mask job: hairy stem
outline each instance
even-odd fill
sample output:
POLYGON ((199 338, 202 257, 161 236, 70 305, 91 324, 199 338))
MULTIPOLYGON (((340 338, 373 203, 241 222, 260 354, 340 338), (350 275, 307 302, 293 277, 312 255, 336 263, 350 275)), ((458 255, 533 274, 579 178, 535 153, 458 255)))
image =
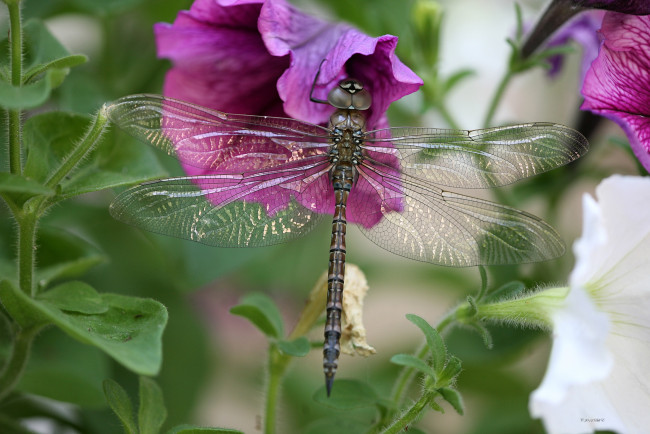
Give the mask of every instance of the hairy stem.
POLYGON ((0 400, 4 399, 13 389, 20 379, 29 357, 29 355, 33 340, 41 327, 31 327, 33 328, 23 329, 18 332, 16 336, 9 356, 0 376, 0 400))
POLYGON ((417 420, 422 412, 427 406, 430 401, 435 397, 435 393, 429 392, 423 394, 423 396, 417 401, 388 427, 382 431, 382 434, 393 434, 401 432, 410 424, 417 420))
POLYGON ((108 119, 103 106, 97 114, 91 127, 84 137, 66 157, 61 163, 59 167, 49 178, 46 182, 46 187, 55 188, 58 183, 76 167, 76 166, 91 149, 96 145, 104 131, 108 119))
POLYGON ((30 213, 21 215, 18 221, 19 228, 18 259, 19 287, 24 293, 32 297, 35 296, 35 288, 33 284, 33 280, 35 259, 35 242, 37 222, 37 215, 30 213))
MULTIPOLYGON (((18 2, 7 2, 10 22, 10 52, 11 74, 11 81, 13 86, 22 86, 22 54, 23 50, 20 3, 18 2)), ((14 174, 22 174, 21 146, 22 140, 21 117, 21 109, 8 109, 8 122, 9 154, 10 172, 14 174)))

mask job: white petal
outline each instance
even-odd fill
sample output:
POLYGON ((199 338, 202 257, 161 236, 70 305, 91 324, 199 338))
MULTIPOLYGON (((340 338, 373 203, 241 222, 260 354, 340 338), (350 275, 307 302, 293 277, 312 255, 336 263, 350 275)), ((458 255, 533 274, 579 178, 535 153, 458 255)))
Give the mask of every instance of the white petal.
POLYGON ((531 396, 530 411, 535 416, 542 417, 549 433, 580 433, 608 429, 624 433, 646 432, 650 424, 650 371, 647 367, 650 359, 650 238, 650 178, 614 176, 602 181, 597 190, 598 203, 588 195, 583 198, 584 214, 583 236, 574 244, 576 265, 570 279, 571 287, 566 306, 554 315, 554 341, 548 369, 542 384, 531 396))
MULTIPOLYGON (((613 292, 607 283, 633 272, 639 273, 645 271, 638 268, 647 265, 650 252, 650 177, 612 176, 601 182, 596 191, 598 201, 597 205, 591 198, 583 198, 584 216, 583 236, 574 245, 576 264, 570 280, 571 286, 583 285, 588 282, 599 283, 603 291, 613 292)), ((639 288, 627 288, 637 293, 639 288)))
POLYGON ((606 378, 612 366, 612 358, 606 347, 609 328, 609 321, 606 314, 597 310, 595 306, 586 293, 580 289, 573 288, 567 297, 565 307, 557 311, 553 318, 554 327, 553 346, 547 371, 540 387, 532 394, 530 406, 531 413, 535 416, 542 416, 539 405, 558 405, 566 399, 569 389, 575 385, 583 385, 606 378))

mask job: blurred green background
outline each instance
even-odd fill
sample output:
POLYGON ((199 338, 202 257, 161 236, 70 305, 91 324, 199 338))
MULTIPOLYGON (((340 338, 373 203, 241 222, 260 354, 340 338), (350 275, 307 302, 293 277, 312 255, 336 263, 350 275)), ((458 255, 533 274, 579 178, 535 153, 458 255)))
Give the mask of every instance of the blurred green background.
MULTIPOLYGON (((326 268, 330 226, 326 223, 302 240, 274 247, 251 249, 220 249, 142 232, 113 220, 107 212, 114 191, 82 196, 57 207, 43 220, 37 261, 40 268, 65 264, 89 269, 84 279, 100 291, 155 298, 169 308, 169 322, 164 335, 163 369, 157 379, 163 390, 169 415, 165 427, 187 422, 254 432, 260 428, 267 341, 250 323, 227 312, 245 294, 257 291, 270 295, 280 307, 289 328, 295 323, 309 291, 326 268)), ((24 19, 41 18, 71 53, 87 53, 90 62, 73 70, 43 111, 52 108, 86 114, 94 113, 103 103, 130 93, 160 93, 168 62, 156 58, 152 27, 155 22, 172 22, 179 10, 190 8, 191 1, 115 0, 24 0, 24 19)), ((342 355, 338 378, 356 378, 372 384, 380 395, 388 394, 399 369, 388 361, 397 352, 411 353, 421 342, 421 333, 403 317, 412 312, 435 324, 447 310, 479 289, 477 269, 451 269, 411 261, 383 252, 352 228, 348 237, 348 260, 362 267, 371 286, 364 310, 369 343, 377 348, 377 355, 367 359, 342 355)), ((426 432, 455 433, 504 433, 543 432, 540 424, 528 418, 527 398, 543 376, 549 344, 546 335, 540 332, 494 327, 494 349, 486 350, 479 336, 466 330, 454 330, 447 338, 450 352, 462 359, 463 369, 458 386, 466 401, 466 416, 460 417, 447 405, 445 414, 429 412, 418 426, 426 432)), ((479 128, 495 86, 505 70, 509 52, 504 39, 514 33, 515 17, 512 0, 440 0, 444 11, 439 72, 446 75, 466 66, 477 71, 449 97, 448 106, 462 128, 479 128)), ((58 331, 50 330, 36 341, 33 357, 19 389, 77 404, 81 424, 94 433, 118 433, 120 424, 105 405, 100 381, 111 376, 136 396, 137 378, 96 349, 75 342, 58 331), (67 378, 81 385, 76 391, 66 390, 67 378)), ((512 205, 550 219, 569 245, 579 233, 581 223, 580 196, 610 172, 635 173, 635 166, 626 153, 609 143, 608 137, 622 134, 612 125, 604 125, 579 169, 563 169, 506 189, 512 205)), ((494 123, 544 121, 576 125, 579 103, 578 49, 557 80, 549 80, 542 69, 528 73, 512 82, 494 123)), ((387 0, 334 1, 301 0, 293 3, 319 16, 350 22, 372 36, 389 33, 401 36, 398 54, 407 61, 412 55, 410 3, 387 0)), ((321 353, 316 348, 309 356, 294 361, 283 389, 279 432, 297 432, 324 414, 336 417, 337 412, 312 402, 311 396, 322 383, 321 353)), ((571 253, 546 264, 489 268, 491 288, 514 279, 523 280, 529 288, 565 281, 573 263, 571 253)), ((422 112, 422 96, 413 95, 395 104, 390 113, 392 125, 446 126, 436 112, 422 112)), ((104 152, 114 146, 140 147, 169 174, 181 173, 175 162, 116 130, 105 138, 104 152)), ((16 243, 7 209, 0 205, 0 276, 8 271, 16 243)), ((532 22, 545 2, 529 0, 522 3, 525 18, 532 22)), ((0 21, 0 32, 7 33, 6 12, 0 21)), ((317 326, 312 336, 317 341, 323 332, 317 326)))

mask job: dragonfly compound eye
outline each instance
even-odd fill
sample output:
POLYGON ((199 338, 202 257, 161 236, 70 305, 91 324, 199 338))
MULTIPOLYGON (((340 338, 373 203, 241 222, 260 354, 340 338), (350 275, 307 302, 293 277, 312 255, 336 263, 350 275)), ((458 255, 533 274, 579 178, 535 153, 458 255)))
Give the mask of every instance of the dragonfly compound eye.
POLYGON ((328 102, 333 106, 340 109, 348 109, 365 110, 369 108, 371 104, 371 97, 369 93, 358 80, 352 79, 346 79, 339 82, 338 86, 330 91, 328 98, 328 102))

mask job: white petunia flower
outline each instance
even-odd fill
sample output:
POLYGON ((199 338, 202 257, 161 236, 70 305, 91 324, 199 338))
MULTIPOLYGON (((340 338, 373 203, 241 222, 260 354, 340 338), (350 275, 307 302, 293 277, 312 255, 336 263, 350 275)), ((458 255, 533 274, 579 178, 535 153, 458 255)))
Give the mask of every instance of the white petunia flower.
POLYGON ((583 199, 584 224, 582 237, 574 245, 576 264, 570 278, 570 292, 563 307, 553 312, 553 345, 547 371, 541 385, 532 393, 529 406, 532 416, 541 418, 548 432, 561 434, 584 433, 608 429, 622 433, 641 433, 650 431, 650 178, 614 176, 603 181, 596 190, 597 201, 587 194, 583 199))

